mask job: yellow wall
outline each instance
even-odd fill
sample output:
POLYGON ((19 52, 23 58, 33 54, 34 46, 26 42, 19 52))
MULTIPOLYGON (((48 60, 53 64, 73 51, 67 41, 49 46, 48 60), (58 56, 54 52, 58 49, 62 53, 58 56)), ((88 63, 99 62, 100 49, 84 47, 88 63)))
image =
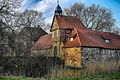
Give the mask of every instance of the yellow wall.
POLYGON ((56 19, 55 17, 52 27, 52 42, 53 46, 57 46, 58 47, 60 43, 60 30, 56 19))
POLYGON ((59 28, 56 18, 54 18, 53 25, 51 26, 52 30, 52 31, 59 28))
POLYGON ((76 47, 72 48, 64 48, 64 56, 65 62, 65 66, 77 67, 80 68, 81 66, 81 52, 80 48, 74 48, 76 47))

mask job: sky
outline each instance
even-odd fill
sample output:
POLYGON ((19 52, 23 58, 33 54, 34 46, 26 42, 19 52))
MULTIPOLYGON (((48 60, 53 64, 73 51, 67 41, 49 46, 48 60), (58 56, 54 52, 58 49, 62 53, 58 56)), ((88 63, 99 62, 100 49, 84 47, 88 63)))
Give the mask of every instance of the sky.
MULTIPOLYGON (((111 10, 113 15, 113 18, 116 19, 116 24, 120 29, 120 0, 59 0, 60 4, 60 5, 62 8, 62 9, 70 7, 72 5, 77 2, 81 2, 82 3, 86 5, 84 6, 89 6, 93 4, 96 4, 102 6, 100 7, 104 7, 107 8, 111 10)), ((54 11, 57 5, 57 0, 24 0, 22 3, 22 5, 20 9, 21 13, 22 12, 27 9, 31 9, 35 10, 40 11, 42 12, 44 17, 45 17, 45 21, 48 23, 51 23, 53 18, 54 11)))

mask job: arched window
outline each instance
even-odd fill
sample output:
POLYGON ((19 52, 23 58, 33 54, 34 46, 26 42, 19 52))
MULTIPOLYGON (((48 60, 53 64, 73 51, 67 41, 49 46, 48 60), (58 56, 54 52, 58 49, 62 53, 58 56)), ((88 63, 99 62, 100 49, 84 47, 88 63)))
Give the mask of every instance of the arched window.
POLYGON ((57 55, 57 46, 54 46, 54 57, 58 56, 57 55))

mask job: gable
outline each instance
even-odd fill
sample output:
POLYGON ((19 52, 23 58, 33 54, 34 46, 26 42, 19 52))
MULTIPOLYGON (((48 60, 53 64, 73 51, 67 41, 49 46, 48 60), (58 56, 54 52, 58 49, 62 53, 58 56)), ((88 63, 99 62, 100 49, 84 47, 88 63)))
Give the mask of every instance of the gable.
POLYGON ((71 34, 70 37, 68 37, 66 42, 65 43, 64 47, 78 47, 82 46, 82 45, 79 39, 79 36, 76 29, 74 29, 71 34))
POLYGON ((59 28, 58 22, 57 21, 55 16, 53 19, 53 20, 50 31, 51 31, 55 30, 59 28))

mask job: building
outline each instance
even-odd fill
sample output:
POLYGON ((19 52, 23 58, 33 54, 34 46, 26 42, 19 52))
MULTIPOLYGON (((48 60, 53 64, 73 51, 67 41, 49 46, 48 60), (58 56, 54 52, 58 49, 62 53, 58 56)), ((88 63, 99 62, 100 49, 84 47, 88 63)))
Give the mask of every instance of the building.
POLYGON ((42 28, 38 27, 24 27, 18 34, 18 35, 17 39, 18 37, 17 41, 19 45, 18 46, 18 52, 24 53, 25 52, 29 50, 38 39, 42 36, 47 34, 47 32, 45 32, 42 28))
POLYGON ((56 57, 62 59, 64 62, 64 68, 59 66, 52 68, 53 71, 51 71, 49 76, 55 77, 59 77, 85 75, 98 74, 116 71, 120 70, 120 35, 115 34, 107 32, 99 32, 87 29, 81 21, 76 17, 72 16, 68 16, 62 15, 62 10, 60 6, 59 7, 59 3, 55 11, 55 16, 54 14, 53 20, 50 31, 51 31, 51 34, 48 34, 39 38, 39 39, 34 45, 32 48, 32 56, 39 56, 56 57))

